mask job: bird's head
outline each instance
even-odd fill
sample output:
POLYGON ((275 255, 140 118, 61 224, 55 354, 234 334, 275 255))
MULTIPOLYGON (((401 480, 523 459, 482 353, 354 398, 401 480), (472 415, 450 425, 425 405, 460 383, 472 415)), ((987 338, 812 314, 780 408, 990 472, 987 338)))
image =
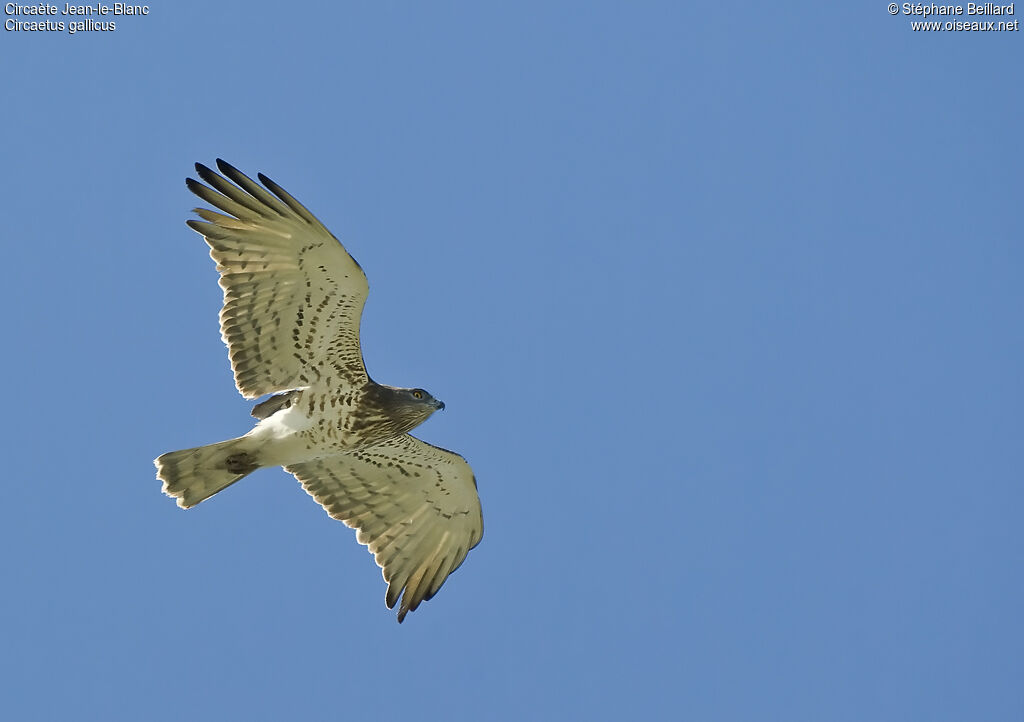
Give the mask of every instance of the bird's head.
POLYGON ((400 389, 406 393, 409 403, 426 411, 427 416, 438 410, 444 410, 445 404, 432 396, 430 393, 420 388, 413 389, 400 389))
POLYGON ((444 403, 438 400, 422 388, 402 388, 381 386, 380 402, 384 408, 386 415, 395 422, 395 430, 402 432, 409 431, 422 423, 436 411, 445 408, 444 403))

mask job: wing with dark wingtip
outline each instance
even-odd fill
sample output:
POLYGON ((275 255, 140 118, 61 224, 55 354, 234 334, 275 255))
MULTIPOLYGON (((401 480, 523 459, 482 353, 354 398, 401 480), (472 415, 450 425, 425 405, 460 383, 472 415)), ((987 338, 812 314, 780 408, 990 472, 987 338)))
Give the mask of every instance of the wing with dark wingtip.
POLYGON ((208 186, 188 178, 188 189, 222 212, 201 208, 194 210, 203 220, 189 220, 188 225, 204 236, 216 261, 225 298, 220 317, 222 337, 227 345, 237 388, 246 398, 313 385, 324 377, 332 378, 335 390, 364 384, 367 379, 359 341, 359 323, 369 288, 363 271, 335 237, 298 201, 263 174, 258 175, 262 186, 219 158, 216 163, 223 176, 200 164, 196 164, 197 174, 208 186))
POLYGON ((388 584, 385 604, 392 609, 401 598, 398 615, 399 623, 423 601, 433 597, 450 574, 458 568, 468 553, 482 539, 483 521, 474 475, 468 463, 458 454, 433 446, 406 434, 371 447, 285 467, 332 517, 357 530, 357 540, 372 552, 388 584))

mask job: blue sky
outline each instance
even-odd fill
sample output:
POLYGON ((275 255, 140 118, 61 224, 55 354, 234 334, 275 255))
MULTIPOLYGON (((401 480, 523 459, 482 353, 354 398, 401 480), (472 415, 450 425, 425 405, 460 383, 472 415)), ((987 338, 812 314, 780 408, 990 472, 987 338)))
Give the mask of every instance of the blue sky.
POLYGON ((915 33, 881 3, 730 3, 181 3, 151 4, 148 17, 118 18, 116 32, 4 33, 0 161, 6 244, 4 390, 5 487, 0 710, 8 719, 355 719, 1020 720, 1024 714, 1021 439, 1022 423, 1022 50, 1020 33, 915 33), (373 559, 281 470, 265 470, 187 513, 161 494, 151 461, 160 453, 244 434, 251 405, 236 393, 216 324, 221 294, 203 240, 183 224, 196 202, 183 185, 195 162, 218 158, 273 178, 312 209, 363 265, 372 287, 362 326, 368 370, 383 383, 425 387, 448 404, 417 435, 464 454, 476 470, 485 518, 485 539, 438 595, 397 626, 373 559))

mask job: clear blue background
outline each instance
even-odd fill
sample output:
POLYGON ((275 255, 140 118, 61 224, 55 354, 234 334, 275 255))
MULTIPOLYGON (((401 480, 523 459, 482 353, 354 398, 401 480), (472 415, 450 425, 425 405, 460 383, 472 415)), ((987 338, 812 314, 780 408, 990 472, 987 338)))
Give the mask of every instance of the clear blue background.
POLYGON ((1022 33, 915 33, 883 3, 603 3, 533 2, 152 3, 148 17, 118 19, 115 33, 3 33, 0 156, 4 246, 4 380, 0 711, 6 719, 891 720, 1020 720, 1024 715, 1022 539, 1022 122, 1022 33), (427 387, 449 406, 418 430, 424 440, 461 451, 476 468, 486 521, 484 540, 435 598, 397 626, 373 559, 281 470, 264 471, 189 513, 161 494, 151 460, 162 452, 244 434, 250 406, 235 392, 216 324, 221 295, 204 242, 183 224, 196 201, 183 186, 193 164, 220 156, 251 174, 264 171, 315 211, 366 269, 372 289, 362 326, 366 363, 380 382, 427 387))

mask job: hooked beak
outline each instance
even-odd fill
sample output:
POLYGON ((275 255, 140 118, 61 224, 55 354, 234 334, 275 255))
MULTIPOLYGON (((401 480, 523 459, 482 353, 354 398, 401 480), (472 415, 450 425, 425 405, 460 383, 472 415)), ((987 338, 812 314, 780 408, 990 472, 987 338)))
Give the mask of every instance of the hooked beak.
POLYGON ((435 399, 435 405, 437 410, 444 410, 445 406, 444 402, 435 399))

